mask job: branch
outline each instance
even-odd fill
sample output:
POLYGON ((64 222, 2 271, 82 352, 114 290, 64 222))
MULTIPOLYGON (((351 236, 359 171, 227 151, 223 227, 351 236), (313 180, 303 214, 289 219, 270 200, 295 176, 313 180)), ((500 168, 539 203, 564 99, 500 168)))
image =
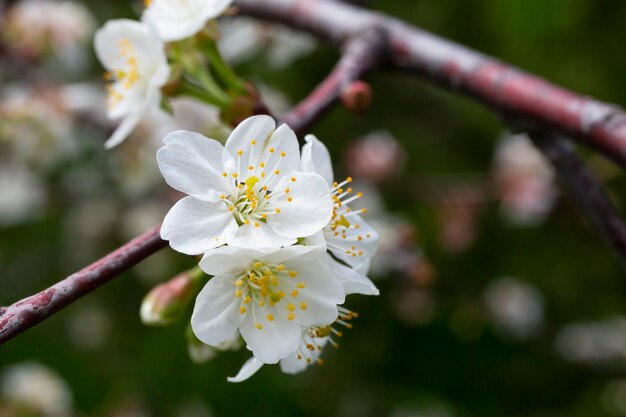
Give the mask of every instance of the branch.
POLYGON ((387 46, 385 33, 377 28, 371 28, 366 31, 355 36, 347 41, 339 61, 328 76, 302 101, 294 108, 281 117, 281 122, 285 123, 298 133, 302 133, 316 121, 337 101, 344 90, 353 82, 358 80, 367 72, 373 68, 381 61, 387 46))
POLYGON ((562 183, 581 208, 585 216, 594 228, 599 232, 620 262, 622 267, 626 269, 626 226, 620 217, 616 209, 604 192, 600 185, 587 169, 583 162, 577 154, 573 145, 563 136, 544 132, 530 133, 532 140, 551 162, 556 169, 562 183))
POLYGON ((292 27, 310 32, 340 45, 357 34, 374 27, 382 28, 388 33, 390 49, 389 54, 391 62, 396 68, 411 71, 434 80, 448 88, 473 97, 499 112, 512 115, 515 119, 529 122, 579 139, 585 144, 602 153, 622 166, 626 168, 626 114, 618 107, 587 98, 557 86, 490 57, 406 24, 398 20, 348 4, 329 0, 304 1, 298 0, 236 0, 235 3, 244 14, 263 19, 282 23, 292 27))
POLYGON ((160 225, 132 240, 104 257, 47 289, 5 308, 0 308, 0 345, 6 342, 57 312, 64 307, 114 278, 134 266, 142 260, 166 246, 167 242, 161 239, 159 233, 160 225))

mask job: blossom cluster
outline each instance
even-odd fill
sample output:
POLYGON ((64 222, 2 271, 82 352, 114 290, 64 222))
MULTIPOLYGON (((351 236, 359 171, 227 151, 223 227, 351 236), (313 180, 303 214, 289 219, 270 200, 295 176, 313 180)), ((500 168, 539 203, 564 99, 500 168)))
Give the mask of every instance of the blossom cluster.
MULTIPOLYGON (((220 100, 227 101, 228 97, 204 71, 195 57, 180 48, 168 48, 166 43, 177 42, 190 38, 204 30, 208 22, 223 13, 231 4, 233 0, 145 0, 146 7, 140 21, 125 19, 109 20, 95 35, 94 43, 96 54, 106 71, 104 77, 109 83, 107 87, 108 98, 107 102, 109 119, 122 121, 105 144, 105 148, 111 148, 121 144, 146 114, 161 114, 162 90, 168 83, 179 84, 181 80, 174 79, 184 69, 196 77, 195 83, 191 83, 186 87, 190 95, 203 95, 207 101, 220 100)), ((212 58, 220 59, 218 54, 212 58)))
POLYGON ((350 188, 351 177, 339 183, 335 181, 328 149, 316 138, 309 134, 301 151, 295 133, 286 125, 277 126, 270 116, 252 116, 235 127, 224 146, 217 141, 189 131, 176 131, 166 136, 156 156, 160 170, 169 185, 187 196, 178 201, 165 217, 160 234, 177 251, 191 255, 201 255, 200 268, 212 277, 197 296, 191 320, 192 331, 205 344, 217 347, 232 339, 242 337, 253 356, 232 381, 237 382, 248 378, 264 364, 280 363, 283 372, 295 373, 305 369, 309 363, 321 363, 320 354, 326 344, 337 345, 333 338, 342 335, 336 326, 352 327, 349 322, 357 314, 342 306, 348 294, 378 295, 378 289, 366 276, 378 239, 377 233, 360 217, 366 209, 350 209, 350 203, 363 196, 350 188))

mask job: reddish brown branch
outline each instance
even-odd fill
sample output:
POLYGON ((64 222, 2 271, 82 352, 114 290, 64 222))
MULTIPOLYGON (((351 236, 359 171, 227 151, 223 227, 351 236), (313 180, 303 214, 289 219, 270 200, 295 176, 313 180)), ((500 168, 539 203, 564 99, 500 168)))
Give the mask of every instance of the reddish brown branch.
POLYGON ((546 156, 552 163, 556 170, 561 182, 573 199, 581 208, 588 221, 601 235, 609 247, 615 254, 622 267, 626 269, 626 227, 617 210, 603 191, 601 186, 588 170, 576 151, 572 143, 562 136, 545 132, 537 132, 530 135, 534 143, 546 156))
POLYGON ((160 237, 159 232, 160 227, 155 227, 78 272, 71 275, 49 288, 22 300, 8 307, 0 309, 0 345, 11 339, 55 313, 64 307, 114 278, 132 267, 144 259, 167 245, 160 237))
POLYGON ((376 27, 352 37, 344 46, 340 60, 327 77, 302 101, 290 111, 281 117, 281 122, 285 123, 298 133, 302 133, 320 117, 336 102, 343 91, 353 82, 360 79, 364 74, 376 66, 381 60, 386 50, 386 34, 376 27))
POLYGON ((617 107, 576 94, 494 59, 406 24, 398 20, 348 4, 330 0, 235 0, 242 13, 263 19, 278 22, 313 33, 340 45, 357 34, 375 27, 385 30, 389 36, 389 59, 396 68, 412 71, 428 77, 449 88, 471 96, 500 112, 577 138, 626 168, 626 113, 617 107))

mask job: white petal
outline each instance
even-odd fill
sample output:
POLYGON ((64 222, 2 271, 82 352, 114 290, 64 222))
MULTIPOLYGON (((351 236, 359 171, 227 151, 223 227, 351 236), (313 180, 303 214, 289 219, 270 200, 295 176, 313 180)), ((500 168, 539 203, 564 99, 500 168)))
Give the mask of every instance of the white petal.
POLYGON ((286 319, 278 314, 274 314, 274 320, 269 322, 266 315, 274 310, 260 307, 257 304, 251 303, 249 309, 240 325, 240 331, 249 348, 251 349, 255 357, 264 363, 271 364, 275 363, 296 351, 300 343, 302 331, 299 325, 286 319), (260 324, 262 328, 257 328, 256 324, 260 324))
POLYGON ((248 118, 241 122, 233 131, 230 135, 225 145, 226 149, 235 160, 240 159, 241 163, 242 171, 247 172, 248 160, 259 160, 264 145, 274 131, 275 127, 274 119, 269 116, 263 115, 256 115, 248 118), (242 155, 237 154, 241 149, 242 155), (252 145, 253 140, 256 144, 252 145))
POLYGON ((343 286, 333 274, 328 264, 328 256, 320 247, 313 247, 311 251, 300 256, 284 261, 286 268, 297 272, 297 276, 293 278, 282 278, 278 284, 285 289, 286 296, 274 306, 283 314, 288 314, 287 306, 291 302, 295 307, 294 313, 295 317, 293 321, 305 327, 328 325, 334 322, 338 315, 337 305, 343 303, 345 299, 345 292, 343 286), (292 296, 292 290, 296 289, 296 283, 304 283, 306 287, 299 289, 296 296, 292 296))
POLYGON ((242 382, 248 379, 256 373, 256 372, 265 364, 253 356, 245 362, 240 370, 235 377, 228 377, 226 381, 235 383, 242 382))
POLYGON ((259 261, 260 260, 267 263, 278 264, 283 263, 289 260, 303 256, 311 252, 316 251, 318 252, 314 256, 319 256, 319 253, 324 253, 320 248, 313 246, 309 246, 295 245, 293 246, 285 247, 278 250, 263 255, 259 257, 259 261))
POLYGON ((267 185, 271 189, 276 185, 281 178, 293 171, 299 170, 300 158, 299 144, 296 136, 292 129, 285 124, 279 126, 269 139, 263 145, 263 149, 258 166, 262 162, 266 163, 264 168, 259 167, 256 174, 261 180, 261 185, 267 185), (262 171, 266 175, 261 175, 262 171))
POLYGON ((240 300, 235 297, 235 287, 233 282, 221 277, 214 277, 207 283, 197 296, 191 319, 191 326, 196 336, 207 345, 216 346, 225 341, 231 338, 239 323, 239 308, 240 300))
POLYGON ((235 235, 238 227, 232 215, 228 210, 223 202, 204 202, 191 197, 185 197, 176 203, 165 217, 161 230, 161 236, 164 240, 168 240, 171 247, 180 252, 191 255, 200 254, 224 244, 235 235))
POLYGON ((222 194, 228 195, 232 180, 232 172, 226 169, 232 169, 233 163, 221 144, 198 133, 186 131, 177 131, 167 135, 164 139, 164 146, 157 151, 157 160, 159 168, 167 183, 174 188, 201 200, 217 202, 222 194), (225 171, 228 177, 222 176, 225 171))
POLYGON ((328 224, 332 213, 332 202, 329 187, 319 175, 312 173, 303 173, 294 171, 280 180, 273 193, 268 205, 269 209, 273 214, 278 208, 280 212, 267 217, 267 222, 273 230, 281 236, 297 238, 311 236, 328 224))
POLYGON ((357 267, 367 260, 372 258, 375 254, 378 246, 378 233, 358 215, 353 215, 346 218, 352 227, 346 228, 340 225, 334 232, 328 227, 324 228, 325 237, 330 251, 339 259, 353 267, 357 267), (335 232, 340 233, 335 237, 335 232), (345 240, 343 237, 345 231, 345 240))
POLYGON ((141 106, 124 118, 122 122, 116 129, 109 139, 105 142, 104 147, 106 149, 110 149, 122 143, 135 128, 139 123, 144 116, 146 111, 145 107, 141 106))
POLYGON ((323 230, 320 231, 306 238, 306 244, 309 246, 317 246, 322 247, 325 251, 327 248, 327 244, 325 236, 323 230))
POLYGON ((336 261, 329 256, 330 267, 335 276, 340 281, 344 288, 347 295, 353 294, 374 295, 379 295, 379 291, 372 281, 366 276, 361 274, 355 270, 336 261))
POLYGON ((266 223, 258 222, 258 227, 251 223, 249 224, 240 226, 235 237, 227 242, 230 246, 246 248, 262 248, 265 252, 276 250, 282 246, 289 246, 294 244, 297 240, 294 238, 286 238, 276 234, 266 223))
POLYGON ((229 274, 237 275, 249 267, 252 262, 266 253, 253 249, 241 248, 229 246, 223 246, 206 252, 200 262, 200 266, 204 272, 210 275, 216 275, 214 276, 229 274))
POLYGON ((313 172, 318 174, 330 185, 333 183, 334 179, 332 164, 329 152, 325 145, 313 135, 308 135, 304 138, 307 143, 302 147, 301 170, 305 172, 313 172))
POLYGON ((284 373, 293 375, 304 371, 309 365, 306 360, 302 357, 298 358, 298 353, 294 353, 285 358, 280 361, 280 367, 282 372, 284 373))

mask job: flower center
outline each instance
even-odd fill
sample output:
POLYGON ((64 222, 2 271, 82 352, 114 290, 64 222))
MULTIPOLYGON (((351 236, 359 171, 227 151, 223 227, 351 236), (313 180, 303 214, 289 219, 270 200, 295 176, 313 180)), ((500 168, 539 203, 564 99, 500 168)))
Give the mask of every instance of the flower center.
POLYGON ((124 98, 124 94, 123 90, 130 90, 140 79, 134 46, 128 38, 123 38, 118 41, 118 49, 119 53, 125 60, 121 67, 104 73, 104 80, 112 82, 107 86, 108 98, 108 104, 109 108, 113 108, 124 98))
MULTIPOLYGON (((248 310, 248 304, 252 303, 261 308, 265 315, 267 320, 271 322, 275 319, 274 314, 279 314, 291 321, 295 319, 297 309, 306 310, 307 306, 305 302, 296 300, 301 290, 305 288, 305 283, 296 281, 297 271, 287 269, 284 264, 270 264, 259 261, 255 261, 247 271, 239 276, 235 283, 235 297, 243 299, 239 314, 246 314, 248 310)), ((258 329, 262 329, 262 325, 258 323, 256 315, 261 313, 253 307, 251 310, 258 329)))

